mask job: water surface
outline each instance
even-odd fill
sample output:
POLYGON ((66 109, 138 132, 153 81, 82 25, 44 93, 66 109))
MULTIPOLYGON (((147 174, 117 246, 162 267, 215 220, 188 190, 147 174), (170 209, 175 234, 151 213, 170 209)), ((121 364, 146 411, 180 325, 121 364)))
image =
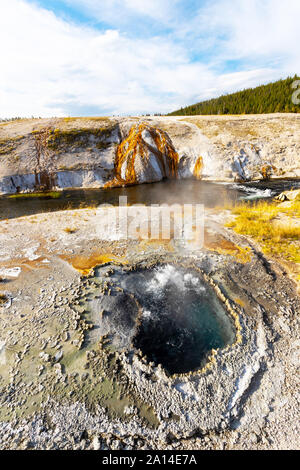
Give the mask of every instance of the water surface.
POLYGON ((13 218, 41 213, 97 206, 103 203, 117 205, 119 201, 119 196, 127 196, 129 204, 176 204, 203 204, 208 208, 213 208, 229 202, 235 202, 244 198, 252 200, 259 198, 270 198, 283 191, 295 187, 300 187, 300 180, 279 180, 268 182, 263 182, 240 184, 220 184, 190 179, 188 180, 167 180, 156 183, 137 185, 129 187, 105 189, 90 189, 86 190, 76 189, 62 191, 59 198, 53 199, 47 197, 37 198, 21 198, 13 199, 6 196, 0 197, 0 219, 13 218))
POLYGON ((170 264, 149 268, 117 275, 117 271, 113 277, 128 292, 133 292, 142 308, 141 321, 137 333, 133 339, 133 345, 142 351, 149 361, 162 365, 170 374, 179 373, 185 373, 196 370, 204 366, 212 349, 221 349, 235 342, 235 331, 232 321, 223 305, 219 300, 211 286, 206 283, 197 271, 170 264))

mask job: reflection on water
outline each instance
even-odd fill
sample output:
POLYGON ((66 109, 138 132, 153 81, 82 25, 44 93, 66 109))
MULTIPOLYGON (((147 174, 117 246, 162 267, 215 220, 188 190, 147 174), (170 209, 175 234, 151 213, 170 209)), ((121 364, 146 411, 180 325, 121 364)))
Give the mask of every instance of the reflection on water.
POLYGON ((40 198, 25 198, 11 199, 7 196, 0 197, 0 219, 13 218, 40 213, 96 206, 103 203, 117 205, 119 201, 119 196, 127 196, 129 204, 176 204, 203 204, 209 208, 223 205, 227 202, 234 202, 248 196, 252 199, 256 197, 272 197, 284 190, 300 186, 299 181, 279 181, 251 183, 242 185, 236 184, 223 184, 194 180, 168 180, 157 183, 145 184, 122 188, 78 190, 64 190, 58 199, 40 198))

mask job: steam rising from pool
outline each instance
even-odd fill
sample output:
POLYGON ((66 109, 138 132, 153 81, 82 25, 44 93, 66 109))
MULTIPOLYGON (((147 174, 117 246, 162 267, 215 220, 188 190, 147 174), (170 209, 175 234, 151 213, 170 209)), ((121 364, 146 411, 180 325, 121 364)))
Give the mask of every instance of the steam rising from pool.
POLYGON ((222 303, 218 299, 212 287, 206 283, 198 271, 170 264, 155 267, 155 268, 124 272, 116 271, 113 277, 124 290, 133 294, 141 306, 142 310, 139 324, 133 335, 132 342, 134 347, 141 350, 148 360, 156 365, 161 364, 170 373, 185 373, 196 370, 204 366, 212 349, 220 349, 235 342, 235 331, 231 319, 222 303))
POLYGON ((159 267, 154 270, 153 277, 146 283, 145 287, 148 292, 152 292, 158 294, 158 295, 163 294, 165 288, 169 284, 176 286, 178 290, 185 291, 189 288, 194 288, 198 287, 198 290, 205 290, 204 286, 201 287, 199 277, 194 276, 190 273, 181 273, 175 266, 168 264, 164 266, 159 267))

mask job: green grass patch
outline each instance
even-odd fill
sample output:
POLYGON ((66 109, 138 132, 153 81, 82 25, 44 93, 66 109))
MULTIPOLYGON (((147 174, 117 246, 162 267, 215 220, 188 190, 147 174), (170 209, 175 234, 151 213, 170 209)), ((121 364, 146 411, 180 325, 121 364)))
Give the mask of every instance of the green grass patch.
POLYGON ((42 198, 53 199, 57 199, 61 197, 61 192, 57 191, 49 191, 51 192, 47 192, 27 193, 19 193, 8 196, 9 199, 23 199, 42 198))

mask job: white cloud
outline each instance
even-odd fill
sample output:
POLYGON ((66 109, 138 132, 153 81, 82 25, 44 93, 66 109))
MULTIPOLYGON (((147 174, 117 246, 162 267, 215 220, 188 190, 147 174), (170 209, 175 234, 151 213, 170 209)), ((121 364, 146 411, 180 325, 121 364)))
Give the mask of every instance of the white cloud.
MULTIPOLYGON (((183 17, 179 19, 175 5, 180 1, 158 0, 143 2, 136 0, 126 0, 126 6, 120 12, 147 16, 156 20, 167 21, 174 18, 174 25, 180 25, 173 35, 147 38, 133 37, 112 24, 110 30, 103 31, 82 25, 76 25, 59 18, 55 14, 25 0, 0 1, 0 40, 2 45, 1 56, 0 91, 0 117, 40 115, 44 116, 82 114, 134 114, 146 112, 166 112, 196 101, 268 81, 298 71, 300 52, 297 46, 300 42, 298 23, 300 1, 286 0, 284 6, 277 0, 242 0, 218 0, 205 9, 198 10, 190 24, 183 17), (226 59, 249 59, 249 66, 235 73, 218 73, 226 59), (190 54, 193 45, 202 44, 208 47, 214 46, 215 53, 205 60, 191 61, 190 54)), ((102 0, 98 2, 86 0, 85 5, 102 5, 102 12, 107 11, 107 18, 121 7, 119 0, 102 0)), ((80 4, 83 0, 73 0, 80 4)))
POLYGON ((62 0, 67 4, 81 7, 87 13, 91 15, 100 21, 106 21, 116 25, 123 24, 129 21, 133 18, 139 17, 150 18, 164 24, 169 22, 175 12, 176 6, 179 2, 179 0, 62 0))
POLYGON ((163 104, 155 85, 161 69, 166 68, 173 70, 180 66, 185 59, 183 51, 166 42, 162 44, 156 37, 150 41, 128 39, 117 31, 111 30, 103 32, 69 24, 58 18, 52 13, 27 3, 22 0, 11 0, 1 7, 0 24, 1 43, 6 45, 2 50, 1 67, 3 72, 0 77, 1 99, 1 115, 62 115, 75 108, 94 107, 113 113, 131 113, 160 109, 163 104))
POLYGON ((296 60, 295 66, 299 66, 300 51, 298 46, 300 42, 300 30, 299 26, 300 6, 299 0, 287 0, 283 2, 279 0, 214 0, 205 8, 199 10, 195 21, 205 33, 214 36, 214 46, 221 45, 221 59, 259 59, 263 57, 268 59, 288 61, 290 57, 296 60))

